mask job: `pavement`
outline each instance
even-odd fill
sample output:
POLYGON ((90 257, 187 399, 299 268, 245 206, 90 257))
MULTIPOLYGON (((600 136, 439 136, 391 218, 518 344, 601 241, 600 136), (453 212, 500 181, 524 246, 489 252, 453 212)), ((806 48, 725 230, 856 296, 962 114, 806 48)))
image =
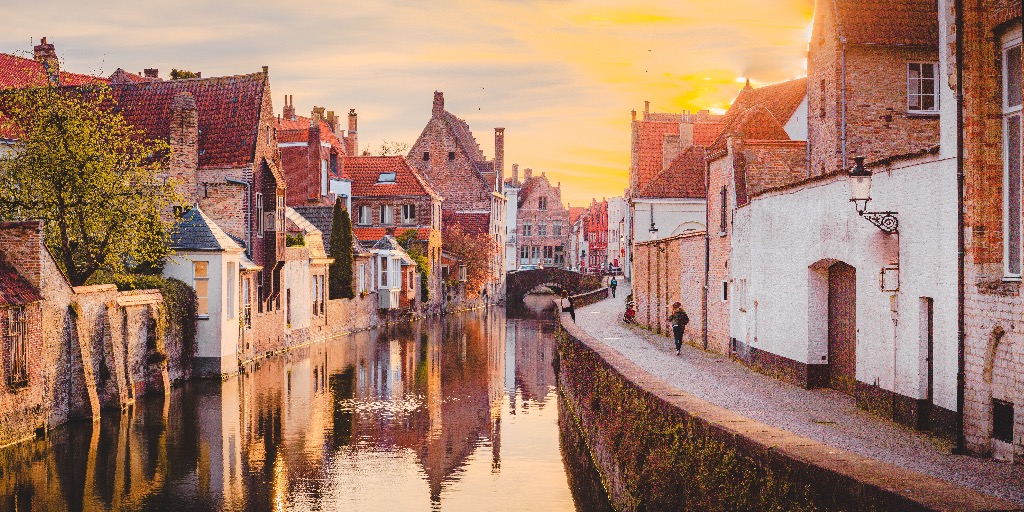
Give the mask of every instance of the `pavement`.
POLYGON ((831 389, 804 389, 755 372, 724 355, 707 352, 685 344, 681 355, 677 356, 671 339, 622 322, 624 299, 630 292, 629 284, 620 281, 616 296, 576 310, 577 325, 593 337, 603 342, 657 377, 680 390, 755 420, 831 446, 954 483, 1024 505, 1024 465, 950 454, 951 443, 895 423, 857 408, 853 397, 831 389))

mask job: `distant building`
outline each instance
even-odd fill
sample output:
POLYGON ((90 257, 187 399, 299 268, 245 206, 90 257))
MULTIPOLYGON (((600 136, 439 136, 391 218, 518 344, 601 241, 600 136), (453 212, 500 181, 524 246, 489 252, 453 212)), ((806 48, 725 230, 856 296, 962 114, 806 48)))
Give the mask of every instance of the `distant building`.
POLYGON ((518 193, 518 213, 516 221, 518 228, 517 241, 518 265, 533 265, 563 268, 566 264, 565 251, 569 236, 569 211, 562 205, 560 184, 552 186, 544 173, 534 176, 529 168, 525 170, 522 186, 518 193))
POLYGON ((339 194, 338 187, 343 183, 351 190, 351 181, 342 176, 342 159, 346 156, 356 156, 349 150, 357 150, 357 116, 353 108, 348 114, 348 133, 340 129, 338 116, 322 107, 314 107, 309 117, 297 116, 290 96, 286 96, 282 115, 278 117, 275 126, 281 157, 281 165, 287 184, 286 205, 293 206, 333 205, 335 197, 343 196, 346 206, 350 206, 350 194, 339 194))
POLYGON ((592 272, 601 272, 607 268, 608 252, 608 202, 604 198, 600 203, 593 199, 583 219, 583 226, 584 238, 587 243, 587 250, 586 257, 582 259, 583 269, 592 272))
POLYGON ((518 269, 519 259, 517 250, 518 236, 518 208, 519 194, 522 184, 519 180, 518 164, 513 164, 513 172, 511 177, 505 180, 503 189, 506 197, 506 222, 505 255, 506 271, 518 269))

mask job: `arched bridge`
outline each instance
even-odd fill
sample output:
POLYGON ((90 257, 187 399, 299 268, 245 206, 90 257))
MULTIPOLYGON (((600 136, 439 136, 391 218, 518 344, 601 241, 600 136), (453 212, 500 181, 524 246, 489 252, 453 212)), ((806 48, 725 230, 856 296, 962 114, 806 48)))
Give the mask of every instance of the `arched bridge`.
POLYGON ((545 285, 557 289, 566 289, 573 295, 590 292, 602 288, 601 276, 587 275, 558 268, 545 268, 533 270, 523 270, 509 273, 506 283, 506 300, 508 305, 522 305, 524 297, 532 290, 540 286, 545 285))

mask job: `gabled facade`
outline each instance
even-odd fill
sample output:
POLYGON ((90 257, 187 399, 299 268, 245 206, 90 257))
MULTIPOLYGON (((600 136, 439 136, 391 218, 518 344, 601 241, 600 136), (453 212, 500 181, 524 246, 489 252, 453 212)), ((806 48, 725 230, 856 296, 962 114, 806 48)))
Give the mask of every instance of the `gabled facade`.
POLYGON ((543 172, 538 176, 533 176, 532 169, 526 169, 522 185, 517 194, 517 255, 518 265, 532 265, 561 268, 566 265, 565 253, 569 235, 569 211, 562 205, 560 184, 552 186, 543 172))
POLYGON ((602 272, 607 269, 608 223, 608 202, 604 198, 600 203, 593 199, 583 220, 583 227, 584 237, 587 243, 586 257, 582 259, 583 268, 589 272, 602 272))
POLYGON ((502 297, 504 293, 505 251, 500 250, 505 247, 506 199, 503 193, 504 173, 504 128, 495 128, 495 159, 489 162, 480 149, 466 121, 446 111, 443 92, 435 92, 431 117, 408 154, 408 162, 423 175, 434 190, 444 197, 443 211, 454 218, 475 222, 475 218, 485 214, 488 218, 486 232, 497 248, 490 264, 490 279, 487 296, 493 298, 502 297))

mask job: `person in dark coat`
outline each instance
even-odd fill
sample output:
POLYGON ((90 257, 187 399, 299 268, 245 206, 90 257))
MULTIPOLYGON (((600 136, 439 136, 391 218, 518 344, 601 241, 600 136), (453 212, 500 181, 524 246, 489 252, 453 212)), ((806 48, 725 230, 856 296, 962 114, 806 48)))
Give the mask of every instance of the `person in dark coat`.
POLYGON ((682 308, 681 302, 675 301, 672 306, 672 310, 668 317, 668 320, 672 326, 672 328, 677 355, 680 355, 684 330, 689 320, 688 316, 682 308))
POLYGON ((616 289, 618 284, 616 278, 613 276, 610 281, 609 286, 611 293, 612 298, 615 298, 616 289))
POLYGON ((576 321, 574 307, 572 300, 567 290, 562 290, 561 295, 561 299, 559 304, 563 312, 568 312, 574 322, 576 321))

